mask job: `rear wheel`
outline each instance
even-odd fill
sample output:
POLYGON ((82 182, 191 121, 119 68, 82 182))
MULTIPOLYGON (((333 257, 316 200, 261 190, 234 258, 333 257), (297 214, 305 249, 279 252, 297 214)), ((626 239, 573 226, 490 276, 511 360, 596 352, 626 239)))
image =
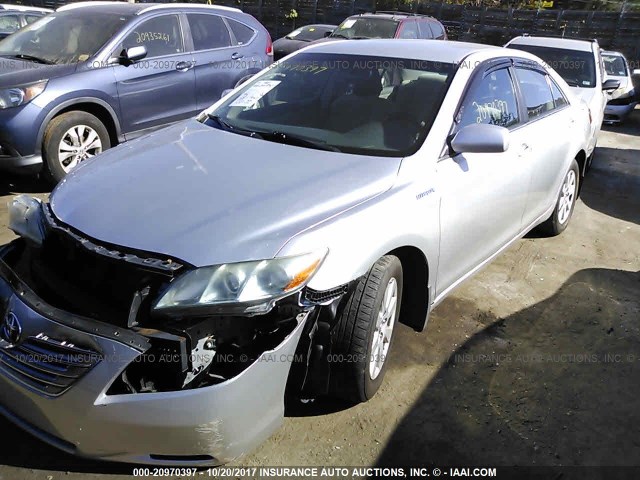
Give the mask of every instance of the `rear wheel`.
POLYGON ((332 375, 332 393, 336 396, 354 402, 363 402, 373 397, 381 385, 386 371, 388 356, 393 339, 393 333, 399 317, 403 286, 403 278, 402 265, 397 257, 388 255, 380 258, 360 281, 350 298, 338 322, 332 353, 334 361, 332 375))
POLYGON ((556 206, 552 214, 539 228, 542 232, 550 236, 556 236, 563 232, 566 228, 572 215, 579 191, 580 174, 577 162, 574 159, 570 168, 565 176, 556 204, 556 206))
POLYGON ((72 111, 60 115, 52 120, 48 126, 44 136, 43 145, 43 151, 49 176, 58 183, 64 176, 83 161, 96 155, 110 147, 110 138, 107 130, 103 123, 96 117, 86 112, 78 111, 72 111))

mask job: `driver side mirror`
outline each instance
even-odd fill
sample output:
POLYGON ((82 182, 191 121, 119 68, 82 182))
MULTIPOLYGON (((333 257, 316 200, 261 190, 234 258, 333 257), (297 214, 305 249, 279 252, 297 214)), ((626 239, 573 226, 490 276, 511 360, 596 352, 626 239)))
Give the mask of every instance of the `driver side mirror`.
POLYGON ((618 89, 620 85, 620 81, 615 79, 608 79, 603 83, 602 88, 603 91, 612 91, 618 89))
POLYGON ((118 59, 120 64, 127 66, 132 64, 146 57, 147 51, 145 46, 137 46, 126 49, 123 49, 118 59))
POLYGON ((449 147, 453 156, 462 153, 501 153, 506 151, 509 147, 509 132, 507 128, 495 125, 481 124, 471 124, 460 129, 449 141, 449 147))
POLYGON ((324 33, 324 36, 325 38, 330 36, 333 32, 332 31, 328 31, 324 33))

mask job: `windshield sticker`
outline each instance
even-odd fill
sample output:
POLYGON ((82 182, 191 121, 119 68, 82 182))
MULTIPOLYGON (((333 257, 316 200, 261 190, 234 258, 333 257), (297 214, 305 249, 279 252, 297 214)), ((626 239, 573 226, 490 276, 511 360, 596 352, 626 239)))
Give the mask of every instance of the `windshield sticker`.
POLYGON ((347 20, 342 24, 340 28, 343 29, 351 28, 355 23, 356 20, 354 19, 350 19, 348 20, 347 20))
POLYGON ((307 31, 311 32, 315 31, 315 28, 312 27, 307 31))
POLYGON ((281 81, 267 80, 259 81, 254 84, 247 90, 232 102, 229 106, 232 107, 238 106, 245 107, 251 107, 270 91, 278 85, 281 81))

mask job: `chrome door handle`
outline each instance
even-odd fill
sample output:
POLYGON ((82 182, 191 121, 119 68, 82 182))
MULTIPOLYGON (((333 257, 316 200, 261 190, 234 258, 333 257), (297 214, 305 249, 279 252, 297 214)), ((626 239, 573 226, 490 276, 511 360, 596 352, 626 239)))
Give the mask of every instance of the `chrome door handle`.
POLYGON ((194 64, 195 63, 191 62, 181 61, 183 62, 178 62, 176 65, 176 70, 178 71, 185 72, 193 68, 194 64))
POLYGON ((231 55, 231 59, 233 60, 237 60, 243 58, 244 56, 243 54, 239 53, 236 52, 231 55))

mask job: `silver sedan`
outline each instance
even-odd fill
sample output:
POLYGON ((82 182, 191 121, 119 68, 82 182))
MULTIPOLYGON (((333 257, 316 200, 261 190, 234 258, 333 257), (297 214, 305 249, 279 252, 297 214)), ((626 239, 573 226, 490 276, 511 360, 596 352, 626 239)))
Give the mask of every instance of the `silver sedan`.
POLYGON ((584 173, 590 114, 555 72, 545 68, 537 57, 521 51, 454 42, 397 40, 365 40, 308 47, 263 71, 197 117, 97 155, 66 177, 45 203, 21 195, 11 205, 10 226, 21 238, 0 249, 0 413, 40 438, 75 454, 108 460, 162 464, 203 465, 229 462, 264 441, 282 422, 285 391, 305 398, 330 394, 356 403, 370 399, 381 386, 398 323, 422 331, 433 308, 463 281, 534 227, 554 236, 569 224, 584 173))

